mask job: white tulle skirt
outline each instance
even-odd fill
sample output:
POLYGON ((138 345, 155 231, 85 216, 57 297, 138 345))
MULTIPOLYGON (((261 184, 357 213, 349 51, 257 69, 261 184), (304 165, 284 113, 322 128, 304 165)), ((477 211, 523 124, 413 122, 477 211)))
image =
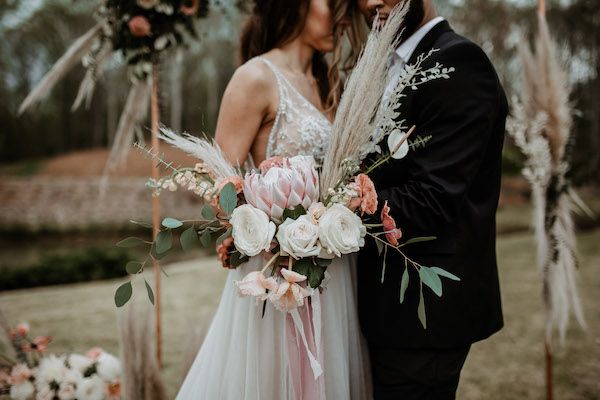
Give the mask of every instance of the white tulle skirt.
MULTIPOLYGON (((294 392, 286 341, 291 340, 286 320, 289 316, 277 310, 268 302, 264 319, 262 315, 262 303, 257 306, 254 298, 239 298, 233 281, 240 280, 251 271, 262 269, 265 260, 258 256, 229 273, 221 300, 204 342, 177 396, 178 400, 218 399, 223 400, 299 400, 294 392)), ((326 290, 320 295, 321 319, 321 344, 319 358, 324 374, 318 379, 325 398, 332 400, 353 399, 362 400, 371 398, 370 374, 367 354, 359 328, 356 302, 355 255, 336 260, 327 268, 330 275, 326 290)))

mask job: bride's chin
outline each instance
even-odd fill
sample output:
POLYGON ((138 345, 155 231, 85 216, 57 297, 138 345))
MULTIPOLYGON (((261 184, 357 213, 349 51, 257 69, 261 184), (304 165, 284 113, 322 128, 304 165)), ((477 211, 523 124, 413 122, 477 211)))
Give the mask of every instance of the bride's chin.
POLYGON ((319 43, 315 46, 315 50, 316 50, 323 53, 331 52, 334 50, 335 46, 333 38, 329 39, 326 39, 319 43))

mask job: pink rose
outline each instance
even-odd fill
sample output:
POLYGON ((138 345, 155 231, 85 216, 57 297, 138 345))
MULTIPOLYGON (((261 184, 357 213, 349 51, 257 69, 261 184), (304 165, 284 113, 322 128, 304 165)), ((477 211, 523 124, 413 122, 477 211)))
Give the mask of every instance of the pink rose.
POLYGON ((376 190, 374 185, 371 179, 365 174, 360 174, 355 177, 355 182, 358 187, 361 199, 360 208, 362 212, 371 215, 375 213, 377 209, 378 202, 376 190))
POLYGON ((12 385, 18 385, 28 380, 32 375, 32 371, 24 364, 16 364, 12 369, 10 376, 10 381, 12 385))
POLYGON ((117 400, 121 399, 121 392, 122 394, 121 384, 119 381, 115 381, 117 382, 108 383, 106 387, 106 394, 109 400, 117 400))
POLYGON ((28 335, 30 330, 30 327, 28 323, 23 322, 18 324, 15 329, 16 332, 19 336, 24 337, 28 335))
POLYGON ((381 214, 381 218, 383 225, 383 227, 387 241, 393 246, 398 246, 399 242, 397 241, 402 238, 402 233, 400 229, 396 228, 396 223, 394 219, 389 215, 390 208, 387 204, 387 200, 386 200, 382 209, 381 214))
POLYGON ((234 246, 233 242, 233 238, 231 236, 222 241, 216 248, 217 253, 220 260, 224 268, 230 269, 233 267, 229 261, 229 257, 230 259, 229 253, 233 250, 234 246))
POLYGON ((35 344, 35 349, 39 352, 43 352, 47 350, 48 345, 51 341, 53 339, 49 336, 37 336, 33 341, 34 346, 35 344))
POLYGON ((181 6, 180 11, 184 14, 188 16, 192 16, 197 13, 197 12, 199 8, 199 1, 197 0, 185 0, 181 6))
POLYGON ((94 347, 87 351, 85 355, 89 358, 94 361, 98 360, 100 356, 104 353, 104 350, 102 348, 98 347, 94 347))
POLYGON ((128 25, 131 32, 133 36, 140 37, 145 37, 150 35, 151 31, 151 26, 148 20, 144 17, 139 15, 134 17, 129 21, 128 25))

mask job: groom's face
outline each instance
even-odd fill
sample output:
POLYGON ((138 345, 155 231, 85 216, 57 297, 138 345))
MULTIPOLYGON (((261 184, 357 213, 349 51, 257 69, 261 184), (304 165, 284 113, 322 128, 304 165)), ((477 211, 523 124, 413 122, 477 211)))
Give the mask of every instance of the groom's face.
POLYGON ((404 24, 403 23, 404 29, 403 37, 406 38, 414 33, 421 26, 425 13, 424 0, 357 0, 359 9, 364 16, 370 27, 378 14, 380 19, 384 24, 395 6, 399 4, 409 2, 409 9, 405 17, 404 24))

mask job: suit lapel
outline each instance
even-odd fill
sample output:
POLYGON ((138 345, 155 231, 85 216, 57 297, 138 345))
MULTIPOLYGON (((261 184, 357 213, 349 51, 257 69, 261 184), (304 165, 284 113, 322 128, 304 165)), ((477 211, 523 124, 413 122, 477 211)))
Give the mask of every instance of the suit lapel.
POLYGON ((415 62, 419 55, 432 49, 434 44, 437 40, 442 34, 447 32, 451 32, 452 30, 448 22, 444 20, 435 25, 423 38, 419 43, 412 54, 409 60, 408 64, 412 64, 415 62))

